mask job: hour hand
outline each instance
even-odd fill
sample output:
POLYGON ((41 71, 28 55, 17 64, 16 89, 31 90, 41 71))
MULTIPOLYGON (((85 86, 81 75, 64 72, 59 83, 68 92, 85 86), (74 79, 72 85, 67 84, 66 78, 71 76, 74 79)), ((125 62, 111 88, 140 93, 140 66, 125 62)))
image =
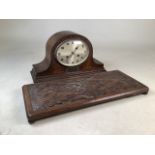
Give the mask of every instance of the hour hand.
POLYGON ((75 47, 74 53, 77 49, 78 50, 79 47, 77 47, 79 46, 75 47))

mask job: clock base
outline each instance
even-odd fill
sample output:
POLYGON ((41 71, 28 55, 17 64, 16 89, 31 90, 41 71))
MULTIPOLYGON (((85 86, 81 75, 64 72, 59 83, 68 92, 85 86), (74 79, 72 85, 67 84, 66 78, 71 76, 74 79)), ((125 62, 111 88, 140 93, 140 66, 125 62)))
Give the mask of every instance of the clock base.
POLYGON ((48 117, 71 111, 103 103, 123 98, 140 94, 147 94, 149 89, 144 85, 118 70, 113 71, 108 72, 102 71, 94 73, 84 74, 68 78, 60 79, 52 79, 51 81, 32 84, 23 86, 23 93, 28 121, 31 123, 37 120, 48 117))
POLYGON ((40 63, 41 66, 37 67, 35 67, 39 65, 33 65, 33 68, 30 73, 31 73, 32 78, 34 83, 37 83, 50 81, 54 79, 55 78, 62 80, 60 79, 65 78, 67 78, 73 76, 81 75, 82 74, 86 74, 91 72, 106 71, 104 67, 104 64, 98 60, 94 58, 93 59, 92 63, 90 63, 88 68, 85 66, 83 69, 82 66, 66 67, 65 67, 64 71, 60 72, 59 71, 58 69, 55 69, 59 72, 55 73, 49 72, 45 72, 45 75, 38 75, 36 74, 38 69, 39 68, 43 67, 45 64, 44 62, 40 63))

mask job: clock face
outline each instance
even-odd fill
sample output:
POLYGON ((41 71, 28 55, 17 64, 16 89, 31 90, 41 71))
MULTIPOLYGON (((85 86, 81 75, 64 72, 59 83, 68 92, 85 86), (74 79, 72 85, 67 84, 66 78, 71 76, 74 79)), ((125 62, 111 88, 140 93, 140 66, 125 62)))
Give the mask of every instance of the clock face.
POLYGON ((56 56, 59 63, 65 66, 76 66, 81 64, 88 58, 89 52, 88 45, 87 47, 86 43, 80 40, 67 40, 69 41, 65 41, 62 43, 60 45, 57 49, 56 52, 56 56))

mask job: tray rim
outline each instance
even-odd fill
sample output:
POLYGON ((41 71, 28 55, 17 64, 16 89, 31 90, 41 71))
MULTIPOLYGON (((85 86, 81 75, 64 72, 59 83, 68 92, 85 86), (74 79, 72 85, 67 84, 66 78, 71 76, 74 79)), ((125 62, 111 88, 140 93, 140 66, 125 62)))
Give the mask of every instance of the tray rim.
MULTIPOLYGON (((97 105, 99 104, 108 102, 128 97, 133 96, 140 94, 147 94, 149 90, 149 88, 140 82, 129 76, 122 72, 118 70, 111 70, 113 71, 108 71, 103 73, 106 74, 110 72, 118 72, 122 74, 123 74, 129 78, 130 78, 136 82, 137 82, 143 87, 140 89, 134 90, 123 93, 113 95, 106 97, 102 97, 96 100, 91 100, 85 103, 86 104, 72 105, 73 106, 64 105, 64 107, 61 106, 60 109, 52 110, 48 110, 40 111, 42 112, 36 111, 34 112, 32 108, 31 100, 28 88, 29 86, 34 85, 43 84, 44 82, 32 84, 24 85, 22 88, 24 100, 25 110, 26 108, 26 114, 29 122, 31 123, 37 120, 48 117, 64 113, 80 109, 85 108, 91 106, 97 105)), ((49 82, 48 80, 47 82, 49 82)))

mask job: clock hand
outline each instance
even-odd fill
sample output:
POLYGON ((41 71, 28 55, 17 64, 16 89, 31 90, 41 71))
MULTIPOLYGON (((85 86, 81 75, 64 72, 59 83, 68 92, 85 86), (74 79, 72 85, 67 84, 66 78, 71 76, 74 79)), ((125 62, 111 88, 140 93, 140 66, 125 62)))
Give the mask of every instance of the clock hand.
POLYGON ((73 63, 75 58, 74 59, 75 55, 71 55, 69 58, 69 63, 73 63))
POLYGON ((78 49, 78 45, 73 51, 72 50, 70 55, 67 55, 70 57, 76 53, 74 52, 78 49))
POLYGON ((74 51, 75 52, 79 47, 80 46, 77 46, 74 51))
POLYGON ((75 46, 74 52, 73 50, 69 56, 70 59, 69 60, 70 63, 74 63, 76 50, 80 47, 78 45, 76 48, 75 46))

